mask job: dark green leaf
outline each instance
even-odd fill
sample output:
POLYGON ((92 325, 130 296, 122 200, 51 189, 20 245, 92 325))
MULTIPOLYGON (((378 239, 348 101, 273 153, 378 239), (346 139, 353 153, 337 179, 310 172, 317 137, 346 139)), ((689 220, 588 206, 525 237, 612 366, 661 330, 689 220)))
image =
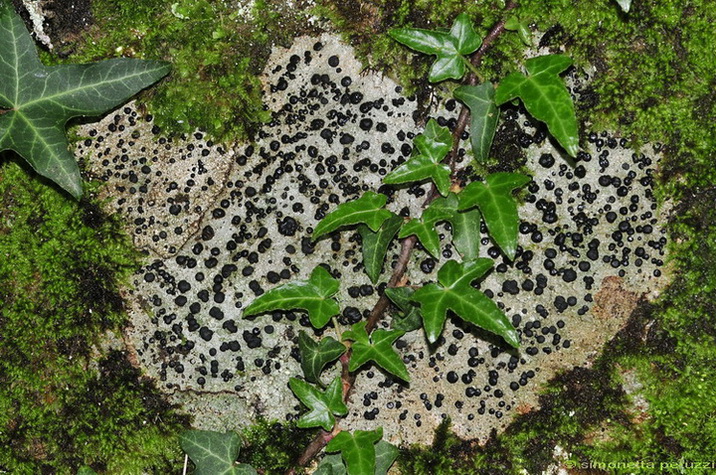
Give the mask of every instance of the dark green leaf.
POLYGON ((376 231, 379 229, 384 221, 395 214, 382 208, 386 205, 387 196, 370 191, 367 191, 358 199, 341 204, 318 223, 313 233, 313 239, 314 241, 323 235, 331 232, 341 227, 362 223, 365 223, 371 230, 376 231))
POLYGON ((313 475, 344 475, 347 473, 340 454, 331 454, 324 456, 313 475))
POLYGON ((427 339, 432 343, 437 341, 443 329, 448 310, 452 310, 462 319, 502 337, 511 345, 518 348, 519 338, 509 320, 499 308, 496 303, 470 285, 474 281, 482 276, 492 267, 493 263, 490 259, 479 258, 475 260, 459 263, 453 260, 448 261, 438 272, 438 284, 429 284, 417 290, 413 297, 421 306, 427 339))
POLYGON ((481 212, 491 236, 509 259, 514 259, 517 246, 519 219, 517 211, 517 204, 511 193, 515 189, 524 185, 532 179, 528 176, 514 173, 496 173, 488 176, 485 183, 481 182, 472 182, 459 194, 459 208, 464 210, 477 206, 481 212))
POLYGON ((372 231, 367 225, 359 225, 358 230, 362 239, 362 249, 364 269, 373 284, 377 283, 383 268, 383 265, 388 247, 403 223, 403 218, 397 215, 393 215, 385 221, 377 232, 372 231))
POLYGON ((354 324, 350 330, 344 332, 342 336, 343 340, 353 340, 351 359, 349 363, 349 371, 355 371, 367 362, 372 361, 390 373, 406 381, 410 380, 406 367, 398 353, 392 347, 393 342, 403 335, 404 331, 376 329, 369 336, 365 328, 367 321, 354 324))
POLYGON ((439 197, 432 202, 429 209, 433 208, 440 211, 439 221, 449 221, 452 226, 452 240, 457 250, 464 259, 470 259, 478 257, 479 252, 480 232, 480 223, 481 217, 480 213, 477 209, 473 209, 465 211, 459 211, 458 208, 459 201, 457 195, 451 193, 446 197, 439 197))
POLYGON ((479 48, 482 42, 480 37, 476 34, 468 15, 464 13, 457 17, 449 33, 438 31, 410 28, 391 29, 388 34, 397 41, 411 48, 424 53, 438 56, 432 67, 429 74, 429 81, 438 82, 447 79, 461 79, 465 72, 465 59, 463 55, 469 55, 479 48))
POLYGON ((182 448, 196 466, 195 475, 257 475, 256 471, 249 465, 236 463, 239 453, 241 440, 235 432, 222 433, 210 431, 190 430, 180 435, 180 444, 182 448))
POLYGON ((454 96, 467 105, 471 112, 470 133, 471 142, 473 153, 476 159, 481 162, 488 158, 497 125, 498 117, 498 111, 494 101, 495 93, 494 87, 491 83, 487 82, 477 86, 460 86, 454 92, 454 96))
POLYGON ((405 287, 390 287, 385 289, 385 294, 401 311, 403 315, 394 315, 391 322, 391 328, 407 332, 415 330, 421 327, 422 323, 422 317, 419 306, 415 305, 412 300, 412 296, 414 292, 413 288, 405 287))
POLYGON ((450 33, 457 41, 457 50, 462 55, 468 55, 475 51, 481 46, 482 42, 481 38, 476 34, 469 16, 465 13, 462 13, 457 16, 451 29, 450 33))
POLYGON ((0 79, 0 150, 14 150, 40 174, 52 180, 77 199, 82 195, 82 183, 77 163, 69 148, 65 128, 69 118, 84 116, 98 116, 125 102, 133 95, 157 81, 169 72, 169 65, 163 62, 128 59, 113 59, 92 64, 76 65, 44 66, 39 59, 35 46, 21 19, 16 15, 11 3, 3 1, 0 6, 0 79))
POLYGON ((375 446, 376 460, 375 475, 386 475, 391 466, 399 454, 398 448, 391 444, 383 440, 379 440, 375 446))
POLYGON ((289 385, 292 391, 310 411, 299 418, 296 425, 301 428, 320 427, 329 432, 333 427, 335 423, 334 415, 342 416, 347 414, 348 410, 343 401, 342 386, 342 382, 340 377, 336 377, 324 391, 320 391, 309 384, 297 378, 290 378, 289 385))
POLYGON ((307 333, 302 330, 299 333, 299 349, 301 357, 301 366, 306 380, 314 383, 323 384, 320 379, 320 375, 326 365, 339 357, 346 351, 346 347, 341 343, 329 336, 324 338, 318 342, 314 341, 307 333))
POLYGON ((451 172, 448 165, 440 163, 451 149, 453 140, 448 128, 439 126, 435 120, 431 119, 426 126, 425 131, 413 140, 418 153, 383 178, 385 184, 396 184, 423 180, 429 178, 434 182, 440 193, 444 195, 448 193, 450 186, 450 178, 451 172))
POLYGON ((399 236, 401 239, 411 235, 415 235, 427 252, 437 259, 440 259, 440 243, 439 236, 432 223, 426 223, 421 219, 412 219, 404 224, 400 231, 399 236))
POLYGON ((254 315, 277 309, 284 310, 303 309, 307 311, 312 325, 317 328, 321 328, 326 325, 330 318, 338 314, 340 310, 337 301, 331 298, 339 289, 339 281, 333 278, 326 269, 318 265, 313 271, 308 281, 293 281, 271 290, 260 296, 249 305, 243 312, 244 316, 254 315))
POLYGON ((339 433, 326 445, 326 451, 331 452, 340 451, 349 475, 374 475, 376 467, 376 452, 375 443, 382 438, 382 427, 372 431, 364 431, 358 430, 351 434, 345 431, 339 433))
POLYGON ((632 0, 616 0, 620 7, 625 13, 629 12, 631 6, 632 0))
POLYGON ((498 106, 518 97, 522 100, 527 110, 533 117, 546 123, 549 131, 571 157, 575 157, 579 147, 578 127, 572 98, 559 74, 565 70, 572 64, 572 60, 566 56, 557 54, 532 58, 526 61, 525 65, 529 76, 519 73, 513 73, 502 80, 497 89, 495 99, 498 106))

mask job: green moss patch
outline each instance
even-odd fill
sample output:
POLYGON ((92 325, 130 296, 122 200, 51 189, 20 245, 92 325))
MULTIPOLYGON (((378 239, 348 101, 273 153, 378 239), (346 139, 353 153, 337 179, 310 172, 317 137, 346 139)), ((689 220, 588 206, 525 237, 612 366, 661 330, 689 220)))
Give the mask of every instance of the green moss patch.
POLYGON ((90 464, 99 471, 110 473, 174 473, 182 460, 176 435, 188 421, 176 415, 160 396, 152 384, 146 381, 121 352, 98 354, 95 346, 106 330, 117 330, 126 322, 116 284, 134 268, 136 256, 129 242, 119 234, 117 223, 100 212, 95 203, 77 203, 3 155, 0 161, 0 305, 2 312, 0 319, 0 379, 5 383, 0 386, 0 469, 14 473, 72 473, 83 464, 90 464))

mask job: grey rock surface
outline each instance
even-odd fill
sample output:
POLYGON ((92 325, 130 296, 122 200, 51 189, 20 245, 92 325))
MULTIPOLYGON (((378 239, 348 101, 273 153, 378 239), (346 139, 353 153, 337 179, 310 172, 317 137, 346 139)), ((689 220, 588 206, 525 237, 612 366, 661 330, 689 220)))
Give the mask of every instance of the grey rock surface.
MULTIPOLYGON (((90 172, 107 183, 104 193, 148 258, 126 293, 133 325, 127 336, 137 362, 173 400, 195 415, 196 427, 223 430, 244 425, 257 416, 283 420, 297 417, 301 408, 287 386, 289 377, 301 374, 296 343, 299 330, 336 337, 336 328, 314 331, 303 312, 275 312, 246 320, 241 311, 261 293, 294 279, 307 279, 314 266, 325 262, 342 282, 340 330, 365 317, 382 289, 372 286, 361 268, 360 246, 356 231, 348 230, 311 243, 311 228, 340 203, 357 198, 368 189, 387 193, 390 210, 417 217, 428 186, 381 187, 381 177, 410 156, 412 139, 422 128, 414 119, 416 105, 391 79, 362 71, 350 48, 331 36, 299 38, 290 50, 276 50, 265 74, 266 102, 274 120, 260 131, 256 143, 219 146, 197 136, 168 140, 131 106, 83 129, 87 138, 76 152, 88 158, 90 172)), ((543 127, 530 122, 517 108, 505 108, 495 149, 535 177, 522 195, 520 249, 514 262, 507 262, 483 234, 481 254, 495 258, 495 270, 478 286, 502 306, 522 336, 522 348, 512 351, 499 338, 454 319, 448 321, 442 342, 430 348, 420 330, 404 335, 396 345, 412 376, 411 384, 403 384, 374 367, 360 373, 343 428, 367 429, 382 425, 390 442, 431 443, 433 429, 448 416, 458 436, 485 440, 493 428, 502 430, 515 414, 535 408, 538 388, 558 371, 590 363, 606 341, 620 329, 641 298, 656 295, 667 278, 662 266, 666 239, 651 188, 659 147, 631 151, 625 141, 605 133, 591 134, 576 163, 571 165, 547 138, 543 127)), ((431 281, 441 264, 459 257, 450 242, 450 229, 441 225, 442 257, 439 262, 418 248, 407 278, 412 286, 431 281)), ((458 104, 448 100, 446 108, 432 115, 452 127, 458 104)), ((572 76, 575 95, 583 79, 572 76)), ((389 249, 388 262, 396 261, 396 248, 389 249)), ((470 154, 463 151, 464 166, 470 154)))

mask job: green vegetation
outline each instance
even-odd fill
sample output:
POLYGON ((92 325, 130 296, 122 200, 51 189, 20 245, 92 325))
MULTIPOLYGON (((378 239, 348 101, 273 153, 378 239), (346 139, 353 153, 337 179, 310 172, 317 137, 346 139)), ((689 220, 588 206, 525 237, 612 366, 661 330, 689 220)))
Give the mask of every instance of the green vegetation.
POLYGON ((36 46, 21 19, 14 11, 11 5, 2 0, 0 4, 0 49, 3 53, 0 69, 0 76, 4 79, 0 84, 0 150, 14 150, 41 175, 55 182, 77 199, 82 196, 82 181, 75 157, 68 149, 65 127, 68 120, 77 117, 96 117, 124 103, 133 95, 157 81, 168 73, 170 65, 160 62, 120 58, 90 64, 47 67, 39 59, 36 46))
POLYGON ((252 7, 237 7, 237 2, 217 2, 205 0, 182 0, 175 2, 160 0, 143 0, 139 2, 126 2, 115 0, 96 0, 91 3, 95 25, 66 48, 74 52, 68 58, 73 62, 87 62, 114 56, 161 58, 172 63, 173 70, 169 78, 147 97, 157 124, 170 132, 193 132, 196 127, 201 128, 217 139, 229 140, 248 137, 255 132, 260 124, 269 120, 269 114, 262 108, 260 76, 273 45, 288 46, 296 35, 308 31, 304 14, 278 0, 258 0, 246 3, 252 7))
POLYGON ((100 211, 96 203, 86 201, 76 202, 60 191, 43 183, 3 153, 0 163, 0 247, 2 254, 0 261, 0 336, 0 379, 6 383, 0 386, 0 469, 15 473, 68 473, 84 463, 107 473, 174 472, 182 458, 176 433, 189 421, 176 415, 155 389, 129 362, 125 354, 118 351, 99 351, 96 346, 107 331, 119 331, 125 323, 122 301, 115 288, 135 267, 135 255, 130 243, 120 235, 118 224, 100 211))

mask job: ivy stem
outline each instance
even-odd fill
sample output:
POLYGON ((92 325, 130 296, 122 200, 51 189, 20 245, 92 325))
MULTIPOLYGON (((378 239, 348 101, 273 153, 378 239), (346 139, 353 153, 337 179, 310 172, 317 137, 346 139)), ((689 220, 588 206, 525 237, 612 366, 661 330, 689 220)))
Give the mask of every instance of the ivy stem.
MULTIPOLYGON (((496 40, 505 30, 504 26, 506 21, 504 18, 496 23, 484 39, 479 49, 471 55, 468 66, 471 72, 466 80, 467 85, 476 85, 478 78, 477 68, 486 52, 490 49, 496 40)), ((401 251, 388 283, 387 287, 396 287, 404 276, 408 266, 412 252, 417 242, 417 238, 414 234, 401 241, 401 251)), ((306 466, 328 443, 336 435, 335 431, 331 432, 321 429, 297 460, 297 466, 306 466)), ((453 147, 447 159, 454 178, 456 171, 456 160, 461 139, 469 118, 469 111, 467 107, 463 106, 458 117, 457 123, 453 133, 453 147)), ((366 323, 366 332, 370 334, 390 305, 390 300, 383 292, 371 311, 366 323)), ((348 371, 348 362, 350 358, 350 349, 340 357, 341 359, 344 401, 348 403, 357 375, 348 371)), ((439 196, 437 189, 433 184, 423 204, 423 209, 439 196)), ((512 10, 518 6, 516 2, 509 1, 505 6, 504 13, 512 10)), ((296 474, 295 467, 287 471, 287 475, 292 475, 296 474)))

